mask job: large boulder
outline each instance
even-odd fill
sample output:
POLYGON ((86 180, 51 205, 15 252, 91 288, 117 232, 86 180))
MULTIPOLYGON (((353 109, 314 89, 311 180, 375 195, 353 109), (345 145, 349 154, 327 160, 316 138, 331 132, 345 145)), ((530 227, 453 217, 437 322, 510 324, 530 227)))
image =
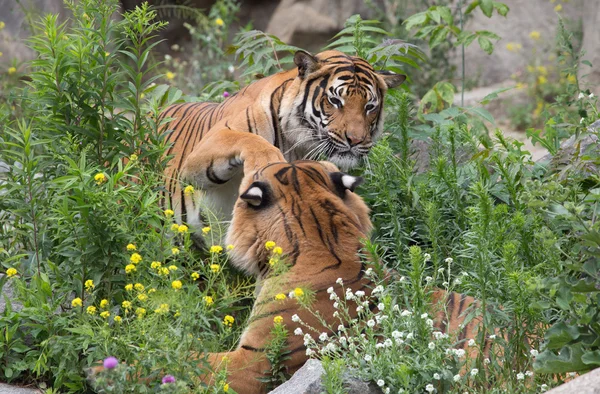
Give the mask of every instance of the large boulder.
POLYGON ((600 394, 600 367, 571 381, 555 388, 547 392, 547 394, 600 394))

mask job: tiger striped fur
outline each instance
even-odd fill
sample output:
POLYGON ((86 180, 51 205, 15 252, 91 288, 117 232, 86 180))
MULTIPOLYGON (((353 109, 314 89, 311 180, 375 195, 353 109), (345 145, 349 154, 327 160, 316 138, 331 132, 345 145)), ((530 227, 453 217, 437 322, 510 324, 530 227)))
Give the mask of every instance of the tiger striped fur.
MULTIPOLYGON (((258 80, 220 103, 202 102, 179 104, 167 107, 161 115, 161 120, 168 119, 163 129, 172 130, 167 140, 172 144, 166 155, 173 155, 165 172, 171 204, 177 219, 197 228, 202 224, 201 205, 205 205, 225 220, 231 213, 241 178, 240 166, 242 161, 239 156, 231 156, 226 170, 219 173, 210 161, 204 167, 197 163, 207 150, 230 150, 228 143, 249 134, 261 137, 282 152, 284 160, 311 159, 323 156, 344 169, 356 166, 367 154, 383 129, 383 103, 386 89, 400 85, 406 76, 383 71, 375 71, 371 65, 361 58, 349 56, 337 51, 327 51, 314 55, 298 50, 294 58, 297 68, 258 80), (199 184, 206 180, 203 190, 186 196, 182 183, 199 184), (224 133, 232 138, 217 139, 227 143, 217 144, 205 142, 207 136, 224 133)), ((257 154, 252 144, 242 144, 243 150, 239 154, 255 161, 258 168, 267 164, 270 157, 257 154)))

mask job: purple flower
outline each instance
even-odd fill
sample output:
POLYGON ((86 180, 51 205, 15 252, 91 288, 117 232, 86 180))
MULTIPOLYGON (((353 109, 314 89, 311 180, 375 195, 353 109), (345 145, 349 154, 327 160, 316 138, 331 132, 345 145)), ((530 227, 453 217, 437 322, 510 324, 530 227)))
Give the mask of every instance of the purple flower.
POLYGON ((227 98, 228 97, 230 96, 229 92, 225 91, 223 93, 223 97, 227 98))
POLYGON ((165 375, 162 379, 162 383, 164 384, 173 383, 176 381, 175 377, 171 375, 165 375))
POLYGON ((109 357, 108 357, 104 360, 103 365, 105 369, 114 369, 118 365, 118 361, 116 357, 111 356, 109 357))

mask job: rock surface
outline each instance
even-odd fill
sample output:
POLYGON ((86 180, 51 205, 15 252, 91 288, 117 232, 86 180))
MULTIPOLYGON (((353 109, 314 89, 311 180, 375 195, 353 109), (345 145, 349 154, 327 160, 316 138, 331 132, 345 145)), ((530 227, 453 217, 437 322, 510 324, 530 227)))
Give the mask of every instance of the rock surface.
POLYGON ((600 367, 571 381, 546 392, 548 394, 600 394, 600 367))
MULTIPOLYGON (((295 373, 290 380, 269 393, 270 394, 320 394, 324 389, 321 383, 322 377, 325 372, 321 363, 319 360, 309 359, 304 366, 295 373)), ((362 381, 345 374, 344 379, 344 387, 348 394, 381 394, 382 392, 375 384, 362 381)))
POLYGON ((43 392, 39 390, 31 388, 27 388, 12 386, 6 384, 0 383, 0 394, 39 394, 43 392))

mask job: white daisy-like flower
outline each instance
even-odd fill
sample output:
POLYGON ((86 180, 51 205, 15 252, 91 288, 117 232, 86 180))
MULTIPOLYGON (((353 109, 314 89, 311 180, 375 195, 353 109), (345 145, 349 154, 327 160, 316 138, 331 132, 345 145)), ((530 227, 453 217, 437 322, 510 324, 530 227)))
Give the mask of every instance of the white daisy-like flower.
POLYGON ((372 356, 368 354, 364 356, 364 360, 368 362, 370 362, 372 360, 372 356))
POLYGON ((309 357, 313 355, 314 355, 314 351, 312 349, 308 348, 306 350, 306 356, 310 356, 309 357))
POLYGON ((336 301, 335 303, 334 301, 333 307, 336 309, 338 309, 339 305, 340 304, 336 301))
POLYGON ((428 319, 427 318, 426 323, 429 327, 433 327, 433 321, 432 319, 428 319))
POLYGON ((292 317, 292 321, 295 322, 300 322, 300 319, 298 315, 296 314, 295 313, 292 317))
POLYGON ((384 346, 387 347, 391 347, 393 344, 392 340, 388 338, 384 342, 384 346))
POLYGON ((460 285, 462 282, 463 281, 459 278, 457 278, 454 280, 454 284, 456 285, 460 285))
POLYGON ((489 358, 485 358, 483 361, 485 365, 489 365, 491 362, 489 358))
POLYGON ((577 373, 575 372, 571 372, 567 373, 567 376, 570 377, 576 377, 577 375, 577 373))
POLYGON ((400 309, 398 305, 396 304, 395 304, 392 309, 393 311, 398 312, 400 309))
POLYGON ((373 268, 369 268, 365 271, 365 275, 370 276, 373 274, 373 268))
POLYGON ((328 334, 324 332, 319 335, 319 340, 322 341, 326 341, 328 338, 328 334))
POLYGON ((367 325, 372 328, 373 327, 374 327, 376 323, 375 322, 375 321, 371 319, 367 321, 367 325))
POLYGON ((327 291, 328 294, 332 294, 334 292, 334 288, 333 287, 329 287, 327 290, 327 291))
POLYGON ((407 340, 412 339, 414 338, 414 334, 412 333, 408 333, 406 337, 407 340))
POLYGON ((431 384, 427 384, 425 390, 430 393, 431 393, 435 390, 433 385, 431 384))
POLYGON ((363 311, 364 307, 361 305, 360 305, 356 308, 356 312, 359 313, 363 311))
POLYGON ((377 286, 373 289, 372 294, 380 293, 383 292, 384 289, 383 286, 379 285, 377 286))
POLYGON ((479 371, 477 368, 473 368, 470 372, 470 375, 473 376, 473 377, 477 375, 479 371))
POLYGON ((435 348, 435 344, 434 342, 430 342, 428 345, 428 347, 430 350, 434 350, 435 348))
POLYGON ((451 264, 453 263, 453 258, 449 257, 448 256, 445 260, 446 263, 451 264))
POLYGON ((540 386, 540 390, 543 392, 547 391, 548 387, 548 385, 547 384, 543 384, 540 386))
POLYGON ((235 69, 236 68, 232 65, 229 65, 228 68, 229 73, 232 74, 234 73, 235 69))
POLYGON ((341 324, 337 326, 339 327, 337 328, 339 332, 342 332, 346 330, 346 327, 345 329, 344 325, 341 324))
POLYGON ((331 293, 329 297, 330 300, 336 300, 336 302, 339 298, 336 293, 331 293))
POLYGON ((427 262, 431 260, 431 255, 429 253, 425 253, 423 256, 425 262, 427 262))
POLYGON ((401 276, 399 279, 399 280, 400 283, 404 283, 406 281, 406 277, 405 276, 401 276))
POLYGON ((336 281, 337 284, 342 285, 343 285, 343 281, 342 278, 338 278, 336 281))
POLYGON ((524 374, 522 373, 518 373, 516 376, 517 380, 523 380, 524 378, 524 374))
POLYGON ((456 374, 455 376, 454 374, 453 380, 456 382, 460 381, 461 377, 460 374, 456 374))
POLYGON ((428 314, 426 313, 424 313, 420 315, 421 319, 426 319, 428 318, 428 314))
POLYGON ((355 294, 357 297, 361 297, 365 295, 365 292, 361 290, 359 290, 355 292, 355 294))
POLYGON ((334 319, 335 318, 339 318, 339 311, 335 311, 333 314, 334 319))
POLYGON ((403 340, 399 338, 395 339, 395 341, 396 345, 400 346, 400 345, 404 344, 404 340, 403 340))
POLYGON ((532 357, 536 357, 540 354, 539 353, 536 349, 532 349, 531 348, 530 353, 532 357))
POLYGON ((396 330, 391 333, 391 334, 394 339, 401 338, 403 337, 403 333, 399 331, 396 330))
POLYGON ((525 374, 526 376, 530 377, 534 375, 535 374, 531 371, 526 371, 525 374))
POLYGON ((443 274, 445 272, 445 268, 441 267, 443 268, 439 268, 438 270, 438 273, 443 274))
POLYGON ((583 99, 585 96, 581 91, 578 96, 578 99, 583 99))
POLYGON ((455 349, 455 352, 454 352, 456 356, 460 358, 466 355, 464 354, 466 353, 464 349, 455 349))
POLYGON ((494 334, 493 334, 489 336, 489 339, 493 340, 496 339, 496 335, 494 334))
POLYGON ((390 389, 391 388, 387 387, 383 389, 384 394, 388 394, 390 393, 390 389))
POLYGON ((334 343, 330 342, 330 344, 329 342, 325 348, 326 351, 331 352, 335 352, 337 349, 336 345, 334 343))
POLYGON ((377 379, 377 384, 379 387, 383 387, 385 385, 385 381, 381 379, 379 379, 378 381, 377 379))
POLYGON ((428 283, 432 281, 434 279, 430 276, 426 276, 428 277, 425 277, 425 281, 428 283))
POLYGON ((339 342, 343 345, 344 345, 348 342, 347 341, 346 337, 343 336, 339 338, 339 342))
POLYGON ((382 343, 378 343, 374 346, 376 346, 376 349, 380 349, 384 347, 384 344, 382 343))
POLYGON ((471 347, 475 346, 476 344, 475 340, 474 339, 470 339, 468 342, 468 346, 471 347))
POLYGON ((592 98, 594 97, 594 93, 592 93, 587 97, 592 98))
POLYGON ((383 303, 379 303, 378 306, 377 306, 380 311, 383 311, 385 309, 385 305, 383 303))
POLYGON ((404 310, 401 312, 401 316, 404 317, 412 315, 412 312, 411 312, 407 310, 404 310))
POLYGON ((294 330, 294 334, 298 336, 303 335, 303 332, 301 328, 299 327, 294 330))
POLYGON ((295 298, 295 293, 294 291, 290 291, 288 294, 288 298, 293 299, 291 298, 295 298))
POLYGON ((444 287, 448 287, 449 286, 449 282, 445 281, 442 283, 443 288, 444 287))
POLYGON ((433 332, 433 334, 434 338, 438 340, 442 338, 443 337, 443 333, 438 331, 437 331, 433 332))
POLYGON ((436 373, 434 373, 433 378, 436 380, 440 380, 441 378, 440 374, 436 373))

